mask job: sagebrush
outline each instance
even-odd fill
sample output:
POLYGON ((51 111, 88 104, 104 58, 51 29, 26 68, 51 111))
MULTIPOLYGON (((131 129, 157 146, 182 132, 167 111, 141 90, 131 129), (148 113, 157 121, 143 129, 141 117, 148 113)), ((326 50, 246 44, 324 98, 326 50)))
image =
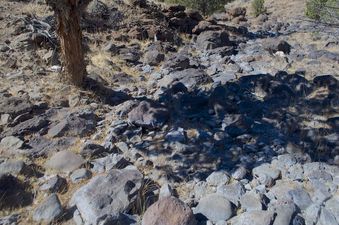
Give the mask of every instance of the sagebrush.
POLYGON ((308 0, 306 4, 306 8, 305 13, 308 18, 315 20, 325 22, 335 23, 339 24, 339 1, 337 0, 308 0))
POLYGON ((262 14, 266 13, 266 9, 264 3, 265 5, 265 0, 253 0, 252 4, 252 8, 254 16, 256 17, 262 14))

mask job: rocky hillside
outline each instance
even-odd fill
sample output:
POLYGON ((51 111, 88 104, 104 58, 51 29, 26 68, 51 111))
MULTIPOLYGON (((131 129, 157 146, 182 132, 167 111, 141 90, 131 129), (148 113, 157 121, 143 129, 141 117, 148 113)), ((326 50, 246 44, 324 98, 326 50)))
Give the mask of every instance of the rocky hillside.
POLYGON ((266 0, 267 14, 253 18, 249 0, 237 0, 225 6, 225 10, 204 19, 198 12, 179 6, 168 6, 142 0, 93 0, 82 17, 88 76, 85 88, 79 89, 61 82, 58 75, 61 69, 53 14, 42 0, 1 0, 0 8, 0 225, 23 224, 156 225, 339 225, 339 31, 338 27, 314 23, 303 16, 304 0, 266 0))

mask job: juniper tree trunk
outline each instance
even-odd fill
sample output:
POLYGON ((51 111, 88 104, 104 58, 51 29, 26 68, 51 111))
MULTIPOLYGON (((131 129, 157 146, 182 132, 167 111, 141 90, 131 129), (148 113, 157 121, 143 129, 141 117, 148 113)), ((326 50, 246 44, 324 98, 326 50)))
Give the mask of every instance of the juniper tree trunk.
POLYGON ((84 54, 82 46, 82 33, 80 25, 80 20, 81 14, 91 0, 46 0, 46 2, 54 11, 57 21, 57 32, 60 43, 61 54, 61 58, 64 69, 62 76, 68 82, 77 86, 82 86, 84 79, 86 75, 86 66, 84 60, 84 54))

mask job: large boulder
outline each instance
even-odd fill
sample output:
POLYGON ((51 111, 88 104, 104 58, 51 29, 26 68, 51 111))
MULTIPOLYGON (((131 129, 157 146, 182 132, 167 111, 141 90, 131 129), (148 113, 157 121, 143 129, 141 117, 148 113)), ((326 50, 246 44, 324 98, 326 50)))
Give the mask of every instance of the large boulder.
POLYGON ((229 39, 229 36, 227 32, 223 31, 204 31, 206 32, 202 32, 197 38, 196 43, 196 47, 201 50, 207 50, 214 49, 219 47, 228 46, 232 45, 229 39))
POLYGON ((192 212, 191 209, 180 200, 174 197, 164 197, 159 200, 149 207, 146 211, 143 217, 142 225, 195 225, 196 221, 192 212))
POLYGON ((65 150, 57 153, 52 156, 46 163, 46 167, 53 170, 69 173, 77 169, 84 163, 84 159, 79 155, 67 150, 65 150))
POLYGON ((129 122, 140 126, 147 127, 160 127, 167 121, 169 117, 169 113, 167 109, 163 106, 149 101, 142 101, 142 102, 128 113, 128 118, 129 122))
POLYGON ((76 206, 79 212, 81 217, 85 224, 100 224, 104 221, 115 221, 120 217, 122 213, 128 212, 131 208, 136 200, 137 194, 143 182, 143 176, 137 169, 126 169, 120 170, 112 170, 106 174, 99 175, 93 178, 85 185, 75 192, 70 202, 70 206, 76 206))
POLYGON ((197 214, 201 214, 210 220, 214 222, 221 221, 225 221, 229 219, 233 214, 233 207, 230 201, 220 194, 209 194, 201 199, 199 202, 198 206, 195 208, 194 213, 197 214))

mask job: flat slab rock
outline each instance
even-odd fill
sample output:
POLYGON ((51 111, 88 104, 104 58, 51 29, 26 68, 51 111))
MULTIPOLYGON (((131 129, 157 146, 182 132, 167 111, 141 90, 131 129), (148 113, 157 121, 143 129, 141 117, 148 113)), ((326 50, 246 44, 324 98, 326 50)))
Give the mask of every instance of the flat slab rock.
POLYGON ((76 206, 83 221, 87 224, 99 224, 104 221, 113 221, 118 218, 120 214, 128 211, 136 199, 136 195, 141 186, 143 180, 143 176, 137 169, 127 169, 120 170, 112 170, 107 174, 99 175, 93 178, 85 185, 75 192, 70 202, 70 206, 76 206))
POLYGON ((55 194, 51 194, 49 197, 36 208, 33 214, 33 220, 42 222, 41 221, 49 223, 55 220, 63 213, 63 209, 59 200, 58 196, 55 194))
POLYGON ((143 225, 195 225, 197 224, 191 209, 180 200, 174 197, 164 197, 159 200, 149 207, 146 211, 143 217, 142 224, 143 225))
POLYGON ((65 150, 59 152, 55 154, 47 161, 45 166, 50 169, 67 173, 79 168, 85 161, 84 160, 81 156, 74 153, 70 151, 65 150))

